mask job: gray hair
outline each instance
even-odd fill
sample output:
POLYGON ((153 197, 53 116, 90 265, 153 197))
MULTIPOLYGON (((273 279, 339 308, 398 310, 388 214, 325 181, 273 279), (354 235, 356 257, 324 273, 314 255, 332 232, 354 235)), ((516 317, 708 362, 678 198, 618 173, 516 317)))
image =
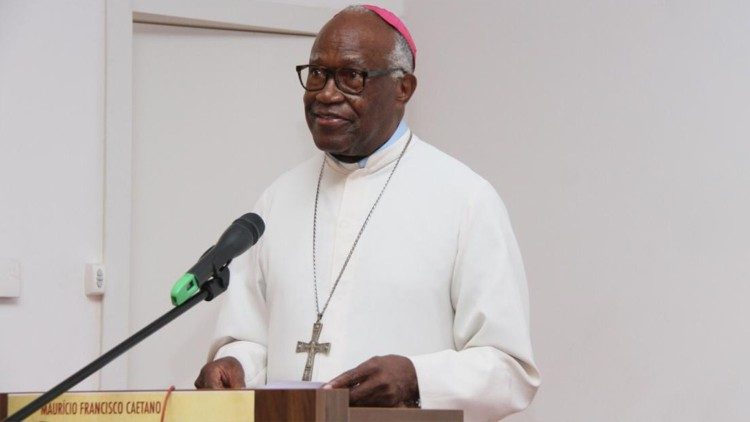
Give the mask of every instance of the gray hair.
MULTIPOLYGON (((410 47, 407 41, 399 32, 394 29, 396 37, 394 46, 388 57, 390 67, 394 68, 403 69, 401 72, 394 72, 394 76, 398 77, 408 73, 414 73, 414 58, 410 47)), ((363 14, 366 13, 371 13, 371 11, 362 5, 351 5, 342 10, 342 12, 363 14)))

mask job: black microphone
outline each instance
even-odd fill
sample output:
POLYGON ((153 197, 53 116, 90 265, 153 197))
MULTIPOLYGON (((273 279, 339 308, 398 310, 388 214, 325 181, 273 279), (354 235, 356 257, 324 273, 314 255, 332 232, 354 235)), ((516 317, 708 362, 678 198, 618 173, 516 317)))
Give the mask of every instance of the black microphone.
MULTIPOLYGON (((264 232, 265 225, 261 217, 254 213, 247 213, 234 221, 221 236, 217 242, 203 254, 196 264, 189 269, 174 285, 171 292, 172 305, 178 306, 186 301, 200 290, 204 283, 213 278, 230 263, 233 259, 246 251, 257 242, 264 232)), ((207 300, 213 299, 210 296, 207 300)))

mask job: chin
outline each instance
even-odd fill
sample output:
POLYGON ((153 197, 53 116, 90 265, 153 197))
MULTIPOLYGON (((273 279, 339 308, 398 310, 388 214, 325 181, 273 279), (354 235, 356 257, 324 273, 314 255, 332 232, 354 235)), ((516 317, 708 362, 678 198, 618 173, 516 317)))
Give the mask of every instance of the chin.
POLYGON ((313 133, 313 139, 317 148, 322 151, 333 154, 349 155, 347 153, 352 149, 352 141, 345 136, 334 136, 318 134, 313 133))

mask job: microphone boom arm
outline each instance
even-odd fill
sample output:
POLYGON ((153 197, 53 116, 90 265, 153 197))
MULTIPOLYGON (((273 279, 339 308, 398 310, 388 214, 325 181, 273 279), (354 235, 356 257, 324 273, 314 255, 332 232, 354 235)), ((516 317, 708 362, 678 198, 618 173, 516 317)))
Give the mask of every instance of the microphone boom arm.
POLYGON ((39 397, 34 400, 6 419, 7 422, 21 421, 30 416, 45 405, 53 400, 136 345, 203 300, 209 301, 225 291, 229 285, 230 273, 227 265, 216 271, 213 277, 204 283, 202 287, 178 305, 110 350, 39 397))

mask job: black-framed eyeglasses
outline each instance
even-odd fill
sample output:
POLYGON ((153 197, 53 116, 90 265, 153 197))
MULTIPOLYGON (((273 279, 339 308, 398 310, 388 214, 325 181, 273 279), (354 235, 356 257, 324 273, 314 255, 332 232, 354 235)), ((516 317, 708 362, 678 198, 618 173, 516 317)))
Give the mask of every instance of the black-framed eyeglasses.
POLYGON ((366 70, 347 68, 339 68, 331 69, 320 66, 312 65, 296 65, 296 70, 298 74, 300 82, 304 89, 308 91, 318 91, 323 89, 332 75, 336 86, 341 92, 356 95, 360 94, 364 91, 366 79, 386 75, 397 71, 406 72, 402 69, 398 68, 393 68, 378 70, 366 70))

